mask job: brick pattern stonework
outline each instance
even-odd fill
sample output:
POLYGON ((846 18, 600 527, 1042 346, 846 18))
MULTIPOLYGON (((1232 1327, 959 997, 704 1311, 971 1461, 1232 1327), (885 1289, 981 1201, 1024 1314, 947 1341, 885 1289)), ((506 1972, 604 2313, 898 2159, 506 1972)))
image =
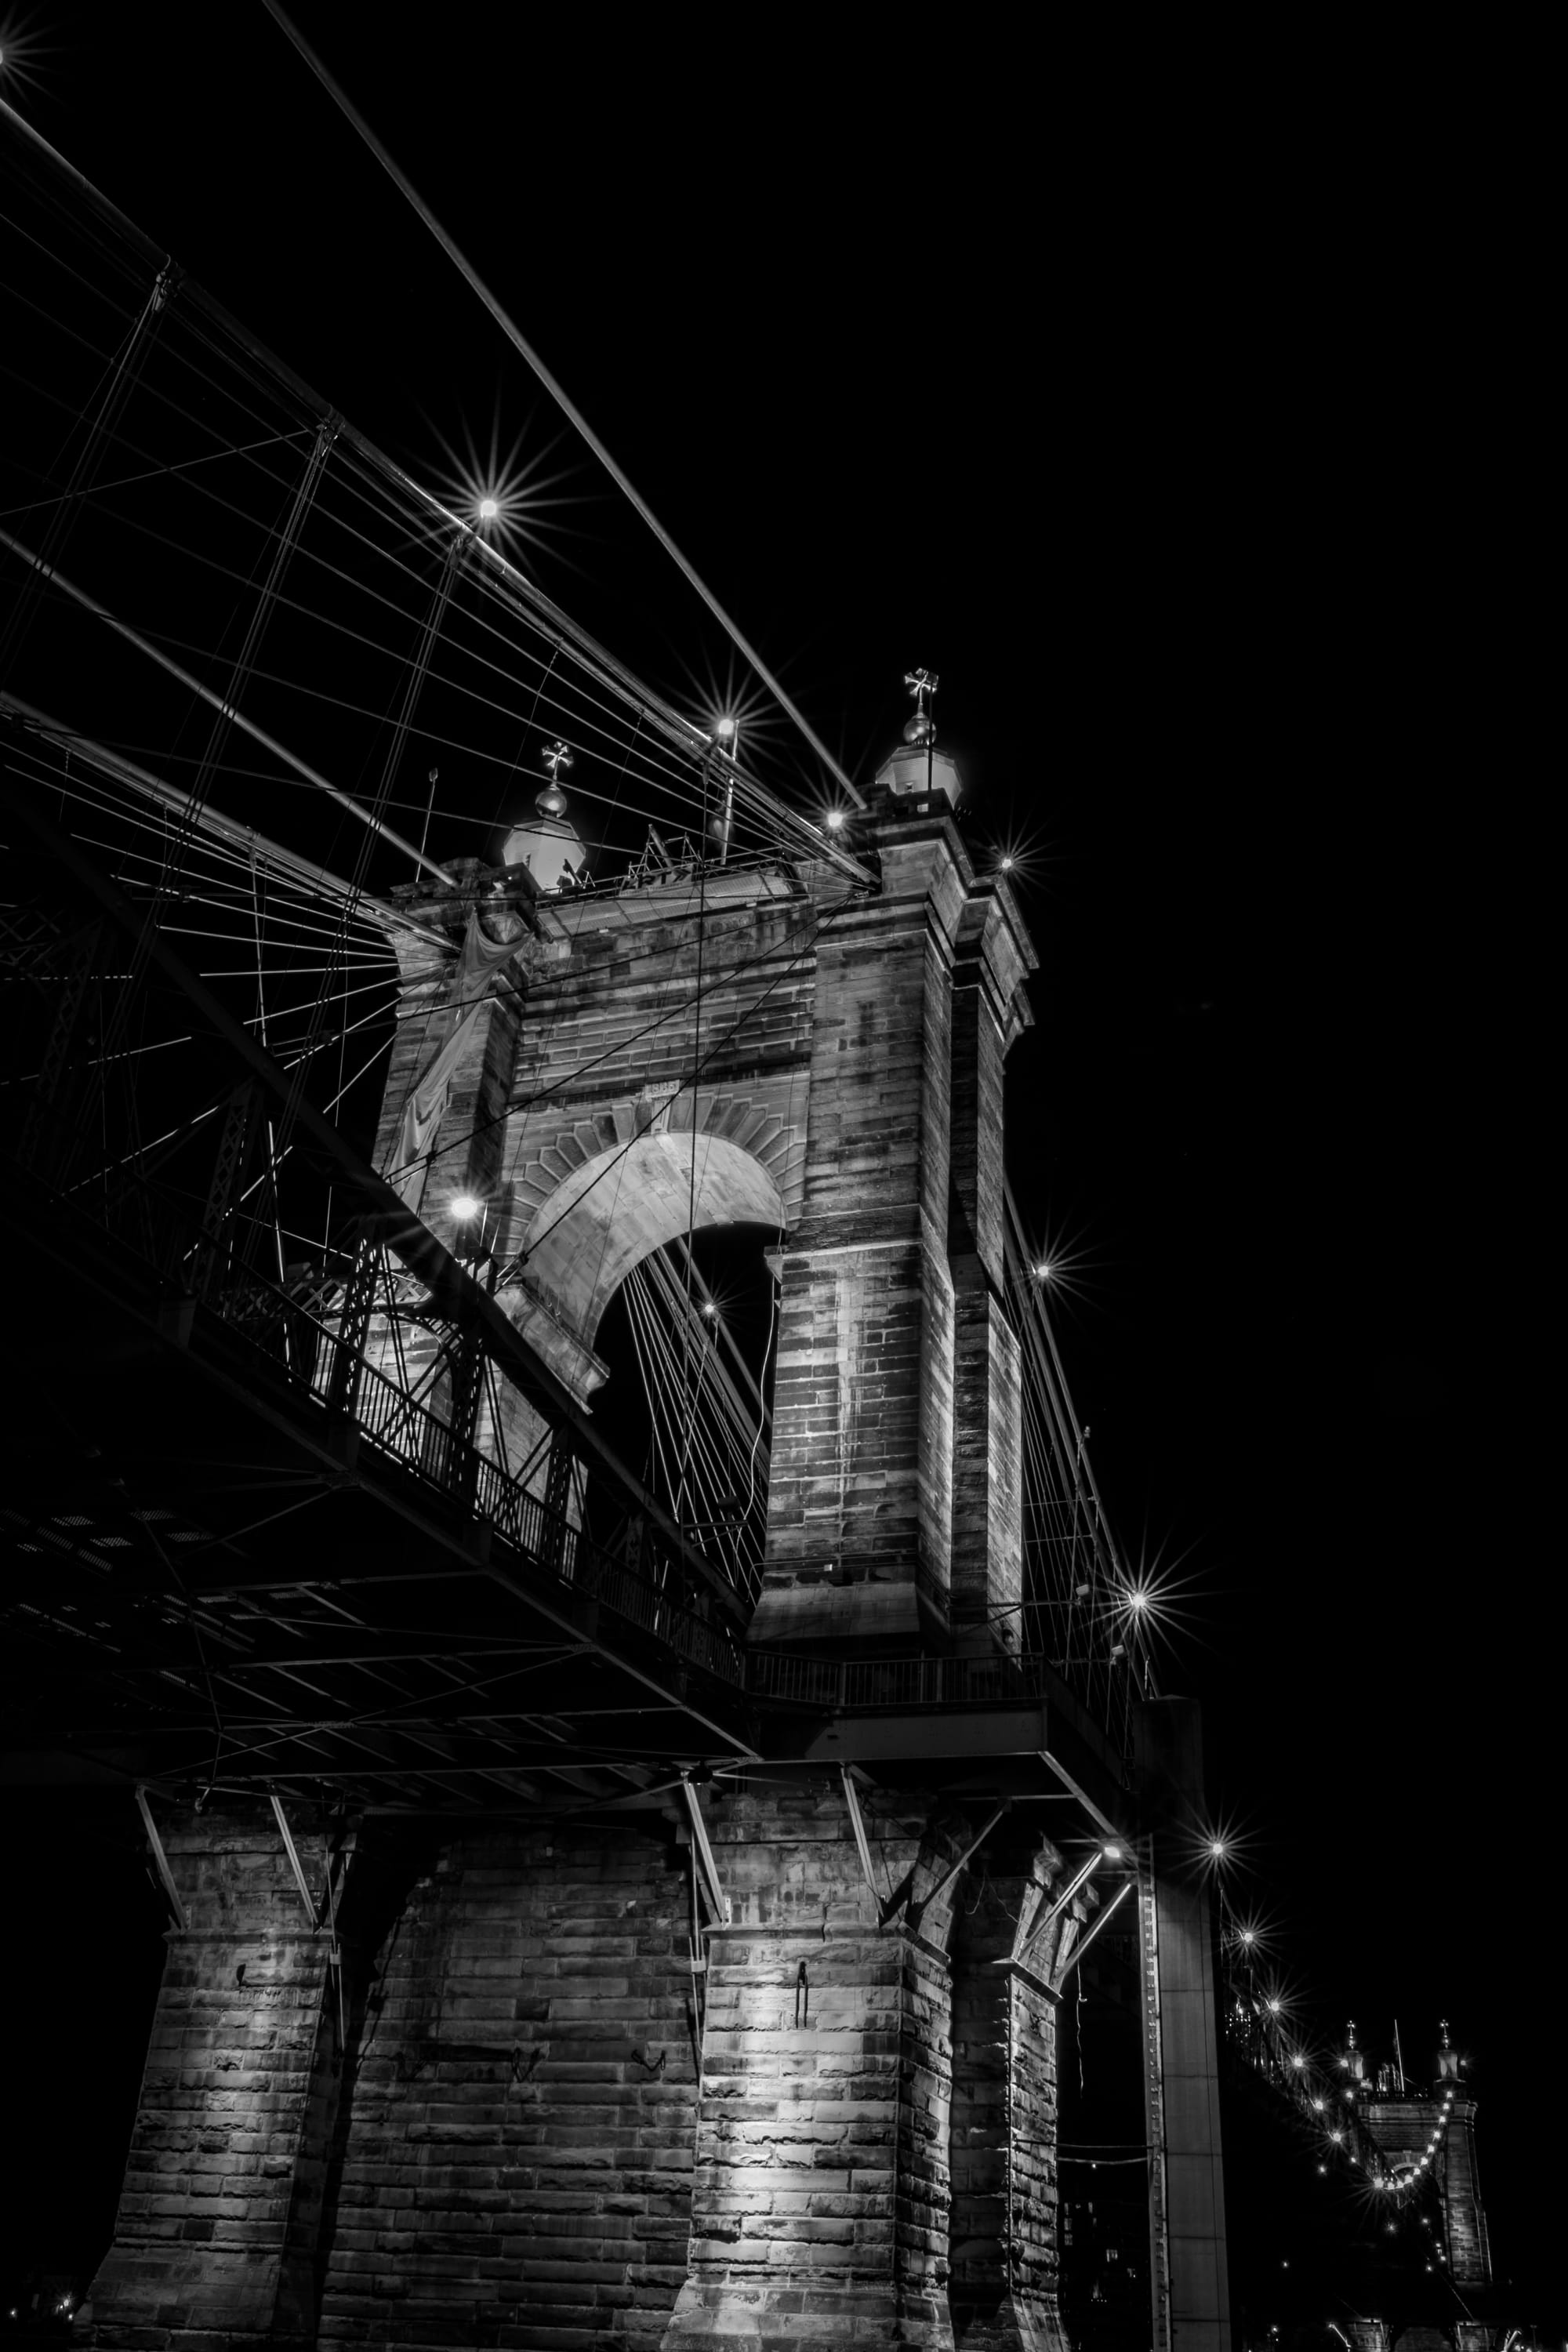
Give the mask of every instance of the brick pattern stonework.
POLYGON ((686 2271, 696 2089, 686 1860, 667 1823, 662 1837, 626 1832, 494 1833, 448 1845, 412 1889, 378 1953, 358 2052, 321 2305, 322 2346, 657 2346, 686 2271))
POLYGON ((1036 1966, 1026 1973, 1009 1964, 1016 1923, 1033 1910, 1060 1868, 1060 1857, 1047 1840, 1032 1854, 1018 1851, 1016 1832, 973 1886, 959 1897, 953 1948, 954 2091, 951 2162, 953 2197, 950 2300, 958 2345, 968 2352, 1065 2352, 1058 2308, 1056 2005, 1040 1980, 1060 1930, 1047 1928, 1047 1950, 1034 1953, 1036 1966))
MULTIPOLYGON (((700 900, 687 878, 616 896, 535 903, 524 883, 515 909, 477 867, 447 892, 406 894, 410 913, 458 946, 470 924, 520 928, 524 949, 465 1031, 425 1189, 423 1213, 443 1233, 458 1192, 482 1197, 495 1244, 513 1265, 499 1300, 566 1383, 586 1401, 605 1376, 593 1346, 605 1304, 629 1267, 689 1221, 784 1227, 767 1549, 755 1641, 881 1649, 944 1641, 955 1623, 971 1643, 1016 1645, 1022 1580, 1018 1352, 1003 1302, 1002 1072, 1008 1045, 1029 1015, 1021 985, 1034 960, 1005 888, 975 880, 950 822, 893 814, 874 829, 881 890, 857 899, 836 874, 808 866, 714 876, 700 900)), ((395 1157, 405 1095, 451 1031, 455 956, 410 933, 400 945, 405 983, 377 1150, 395 1157)), ((517 1413, 502 1433, 511 1459, 525 1461, 540 1432, 517 1413)))
MULTIPOLYGON (((1054 2045, 1048 2000, 991 1962, 1011 1931, 1012 1905, 1050 1876, 1049 1851, 991 1881, 979 1861, 921 1910, 971 1833, 936 1794, 867 1790, 862 1804, 878 1885, 867 1885, 838 1777, 702 1800, 731 1920, 691 1932, 696 1890, 685 1810, 658 1800, 615 1826, 498 1824, 460 1836, 374 1820, 359 1829, 341 1897, 347 2062, 341 2063, 328 1937, 310 1932, 269 1813, 175 1822, 166 1839, 193 1931, 172 1941, 116 2237, 92 2293, 93 2343, 122 2352, 211 2352, 247 2341, 408 2352, 477 2347, 818 2352, 898 2342, 963 2352, 1054 2345, 1054 2045), (901 1889, 905 1905, 879 1926, 880 1898, 901 1889)), ((322 1838, 295 1823, 308 1871, 321 1875, 322 1838)))
MULTIPOLYGON (((750 2346, 952 2345, 947 2309, 948 2132, 952 2081, 946 1902, 922 1917, 918 1934, 906 1924, 879 1929, 877 1898, 863 1874, 842 1791, 830 1786, 732 1801, 710 1832, 733 1920, 710 1937, 702 2090, 691 2226, 690 2273, 664 2347, 669 2352, 743 2342, 750 2346)), ((867 1826, 889 1890, 915 1871, 914 1892, 929 1892, 963 1824, 949 1824, 927 1806, 870 1805, 867 1826)))
POLYGON ((326 1939, 311 1931, 274 1823, 219 1817, 177 1821, 165 1837, 189 1931, 172 1932, 112 2244, 93 2285, 89 2308, 101 2347, 182 2347, 195 2352, 237 2336, 306 2346, 316 2342, 315 2264, 320 2243, 326 2141, 335 2107, 338 2068, 326 1939))

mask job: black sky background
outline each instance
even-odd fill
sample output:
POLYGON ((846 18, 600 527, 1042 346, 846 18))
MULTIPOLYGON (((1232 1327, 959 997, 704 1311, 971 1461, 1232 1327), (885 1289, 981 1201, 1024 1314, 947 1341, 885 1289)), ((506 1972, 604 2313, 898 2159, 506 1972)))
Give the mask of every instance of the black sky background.
MULTIPOLYGON (((1554 2247, 1564 2172, 1545 2113, 1556 1990, 1513 1925, 1555 1837, 1554 1562, 1528 1496, 1546 1433, 1528 1332, 1545 1255, 1525 1184, 1542 1082, 1502 866, 1530 861, 1537 770, 1512 758, 1500 719, 1513 696, 1496 534, 1510 489, 1493 407, 1510 330, 1475 139, 1500 97, 1462 61, 1173 57, 1051 53, 990 25, 854 47, 837 21, 546 20, 452 8, 415 26, 383 11, 310 6, 298 20, 715 590, 863 781, 898 732, 906 667, 938 668, 942 735, 965 765, 971 843, 1028 842, 1036 1023, 1010 1066, 1009 1161, 1025 1212, 1083 1260, 1059 1323, 1069 1375, 1123 1542, 1182 1559, 1192 1616, 1165 1682, 1202 1695, 1217 1796, 1251 1838, 1243 1901, 1277 1922, 1279 1967, 1324 2035, 1352 2015, 1376 2048, 1397 2014, 1409 2063, 1447 2014, 1473 2059, 1494 2255, 1526 2315, 1568 2328, 1554 2247)), ((721 641, 259 6, 199 10, 35 9, 29 119, 233 311, 416 474, 442 470, 438 436, 530 431, 583 499, 534 562, 542 585, 673 698, 721 641)))

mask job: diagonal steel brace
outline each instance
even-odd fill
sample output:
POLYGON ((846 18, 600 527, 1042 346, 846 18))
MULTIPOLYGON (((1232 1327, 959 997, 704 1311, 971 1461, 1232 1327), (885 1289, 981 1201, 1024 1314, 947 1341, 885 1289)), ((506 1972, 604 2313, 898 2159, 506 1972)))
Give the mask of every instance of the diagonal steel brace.
POLYGON ((279 1798, 274 1793, 270 1800, 299 1892, 313 1930, 321 1925, 318 1907, 310 1894, 291 1832, 279 1798))
POLYGON ((727 1927, 731 1922, 731 1905, 721 1887, 697 1793, 688 1775, 683 1774, 681 1783, 692 1824, 695 1850, 700 1863, 705 1888, 718 1921, 727 1927))
POLYGON ((143 1784, 138 1783, 135 1788, 136 1800, 163 1885, 174 1915, 177 1927, 182 1933, 187 1932, 188 1923, 184 1906, 174 1880, 165 1850, 151 1812, 143 1784))

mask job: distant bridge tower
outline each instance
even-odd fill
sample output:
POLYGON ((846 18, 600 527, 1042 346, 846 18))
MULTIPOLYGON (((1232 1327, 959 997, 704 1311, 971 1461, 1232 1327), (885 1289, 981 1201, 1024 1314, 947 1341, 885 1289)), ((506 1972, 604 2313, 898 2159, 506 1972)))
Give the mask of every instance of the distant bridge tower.
MULTIPOLYGON (((1420 2095, 1407 2084, 1402 2096, 1384 2068, 1373 2079, 1364 2112, 1370 2132, 1391 2168, 1408 2177, 1426 2168, 1434 2175, 1441 2220, 1435 2232, 1436 2258, 1466 2304, 1483 2313, 1492 2284, 1489 2246, 1479 2181, 1476 2144, 1476 2102, 1464 2077, 1464 2060, 1451 2042, 1447 2020, 1443 2021, 1429 2087, 1420 2095)), ((1473 2324, 1456 2322, 1459 2352, 1485 2352, 1495 2332, 1479 2315, 1473 2324)), ((1419 2330, 1407 2330, 1400 2341, 1410 2352, 1425 2352, 1419 2330)))
MULTIPOLYGON (((1397 2337, 1399 2352, 1486 2351, 1499 2337, 1489 2303, 1492 2280, 1487 2226, 1479 2191, 1476 2146, 1476 2102, 1465 2079, 1465 2061, 1454 2045, 1445 2019, 1428 2086, 1422 2091, 1386 2063, 1368 2074, 1363 2066, 1356 2069, 1359 2111, 1385 2166, 1397 2180, 1415 2187, 1428 2176, 1433 2187, 1427 2195, 1433 2261, 1455 2290, 1459 2309, 1472 2317, 1455 2316, 1447 2331, 1433 2326, 1406 2326, 1397 2337)), ((1389 2322, 1367 2317, 1353 2327, 1357 2352, 1392 2352, 1389 2322)))

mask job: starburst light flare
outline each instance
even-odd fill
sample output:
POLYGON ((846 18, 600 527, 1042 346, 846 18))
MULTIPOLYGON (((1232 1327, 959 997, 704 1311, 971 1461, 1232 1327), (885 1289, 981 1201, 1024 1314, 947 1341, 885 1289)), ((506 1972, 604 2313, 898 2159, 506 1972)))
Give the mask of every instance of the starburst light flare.
MULTIPOLYGON (((1168 1558, 1163 1543, 1150 1549, 1146 1535, 1135 1561, 1129 1562, 1124 1576, 1112 1590, 1111 1599, 1121 1621, 1123 1633, 1131 1629, 1152 1654, 1173 1654, 1178 1635, 1187 1643, 1199 1637, 1200 1613, 1188 1604, 1203 1593, 1194 1575, 1178 1573, 1187 1551, 1168 1558)), ((1200 1832, 1193 1859, 1205 1868, 1212 1868, 1221 1858, 1209 1852, 1215 1832, 1205 1827, 1200 1832)))
POLYGON ((1226 1941, 1235 1955, 1251 1963, 1266 1958, 1272 1950, 1275 1939, 1270 1924, 1258 1913, 1233 1917, 1226 1933, 1226 1941))
POLYGON ((1043 1230, 1023 1234, 1028 1280, 1045 1296, 1047 1306, 1088 1301, 1094 1286, 1088 1275, 1095 1260, 1080 1232, 1051 1221, 1047 1215, 1043 1230))
POLYGON ((554 510, 583 502, 579 497, 554 494, 574 477, 570 467, 544 470, 561 436, 526 457, 525 446, 531 436, 532 417, 507 448, 502 447, 498 411, 492 422, 488 450, 481 448, 465 425, 460 450, 437 433, 445 463, 436 480, 438 492, 456 516, 475 525, 480 539, 520 565, 525 551, 563 552, 555 542, 571 533, 554 517, 554 510))
POLYGON ((1218 1876, 1224 1884, 1233 1872, 1248 1867, 1248 1856, 1254 1842, 1250 1833, 1242 1827, 1239 1818, 1234 1813, 1201 1820, 1196 1826, 1189 1852, 1190 1859, 1208 1876, 1218 1876))
POLYGON ((14 108, 19 108, 24 95, 35 93, 42 88, 44 63, 58 44, 49 42, 40 34, 37 13, 12 10, 0 18, 0 98, 14 108))
POLYGON ((1005 878, 1014 888, 1033 887, 1043 880, 1047 860, 1041 836, 1033 832, 1013 831, 997 837, 991 845, 989 870, 992 874, 1005 878))
POLYGON ((700 671, 684 660, 680 664, 685 684, 668 698, 675 707, 689 716, 694 733, 718 744, 721 750, 736 760, 786 740, 788 732, 776 703, 752 674, 739 667, 732 656, 721 672, 707 661, 700 671))

